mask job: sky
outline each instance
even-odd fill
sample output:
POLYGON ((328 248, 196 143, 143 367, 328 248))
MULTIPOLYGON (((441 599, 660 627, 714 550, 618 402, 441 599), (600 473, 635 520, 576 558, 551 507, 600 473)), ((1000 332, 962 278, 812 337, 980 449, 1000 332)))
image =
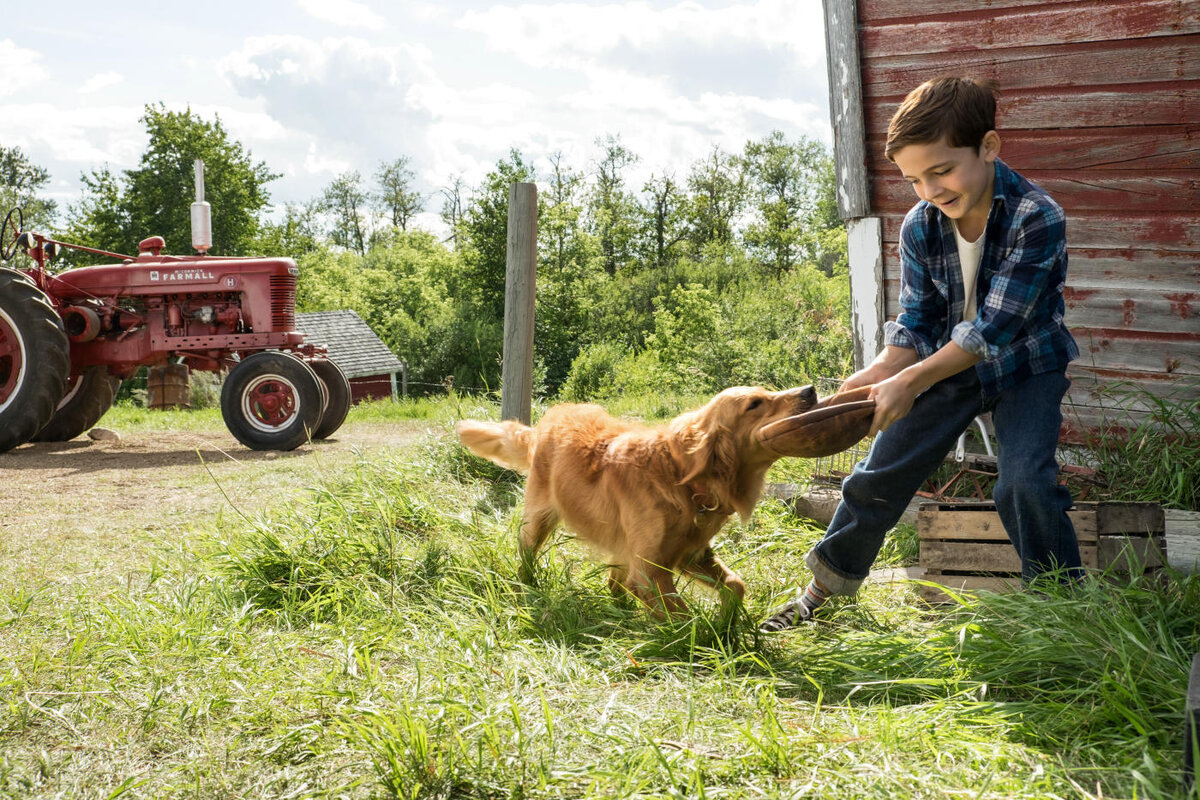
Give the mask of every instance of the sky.
POLYGON ((472 188, 514 147, 544 176, 555 152, 575 170, 588 171, 600 154, 596 140, 613 134, 640 159, 628 177, 635 189, 652 173, 685 177, 690 165, 718 147, 730 152, 775 130, 831 143, 821 0, 637 0, 626 2, 530 2, 355 0, 210 0, 200 3, 52 0, 7 17, 0 35, 0 146, 19 146, 31 161, 51 172, 48 194, 64 209, 80 198, 80 176, 106 166, 118 172, 136 166, 148 140, 141 119, 147 103, 219 118, 231 136, 281 177, 267 185, 274 205, 312 200, 339 174, 356 169, 368 180, 383 161, 407 156, 416 175, 416 188, 430 196, 422 222, 435 226, 442 188, 456 175, 472 188))

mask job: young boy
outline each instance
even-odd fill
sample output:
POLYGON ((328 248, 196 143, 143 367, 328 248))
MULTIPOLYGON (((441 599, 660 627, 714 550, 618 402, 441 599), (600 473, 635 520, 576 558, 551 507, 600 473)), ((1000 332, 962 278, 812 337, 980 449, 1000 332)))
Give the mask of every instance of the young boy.
POLYGON ((1064 213, 1051 197, 998 160, 1001 140, 994 127, 996 101, 992 85, 968 79, 943 78, 924 83, 908 95, 890 122, 885 153, 913 187, 920 201, 906 215, 901 232, 901 314, 885 324, 885 349, 872 363, 846 380, 843 389, 872 385, 876 409, 871 432, 878 434, 868 455, 843 482, 841 501, 824 537, 805 558, 814 578, 806 589, 760 624, 763 631, 782 630, 805 621, 833 594, 853 594, 867 575, 888 530, 896 524, 911 498, 978 414, 991 410, 999 451, 994 500, 1008 536, 1020 555, 1024 582, 1057 567, 1078 575, 1081 564, 1075 532, 1065 510, 1073 503, 1067 490, 1057 485, 1056 448, 1061 420, 1060 403, 1069 384, 1064 368, 1079 352, 1065 325, 1063 293, 1067 263, 1064 213))

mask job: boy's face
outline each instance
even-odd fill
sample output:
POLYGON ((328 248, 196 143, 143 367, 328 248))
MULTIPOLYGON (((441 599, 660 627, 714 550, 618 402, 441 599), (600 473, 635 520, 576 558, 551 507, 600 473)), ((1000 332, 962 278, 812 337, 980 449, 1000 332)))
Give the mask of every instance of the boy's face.
POLYGON ((951 147, 945 137, 933 143, 908 145, 893 153, 893 159, 920 199, 933 203, 949 217, 959 221, 960 231, 964 226, 979 235, 989 213, 994 181, 994 162, 999 152, 1000 140, 996 131, 989 131, 984 137, 978 152, 972 147, 951 147))

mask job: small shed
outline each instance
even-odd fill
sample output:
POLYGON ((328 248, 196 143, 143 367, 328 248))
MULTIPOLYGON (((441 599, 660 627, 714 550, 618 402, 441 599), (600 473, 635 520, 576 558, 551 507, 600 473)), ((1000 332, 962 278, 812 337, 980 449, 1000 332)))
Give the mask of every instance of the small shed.
POLYGON ((371 398, 393 397, 396 393, 396 378, 406 367, 354 310, 297 313, 295 327, 305 335, 306 341, 327 348, 330 359, 342 369, 350 383, 352 403, 371 398))
POLYGON ((1066 319, 1082 354, 1069 370, 1073 385, 1066 402, 1064 436, 1068 441, 1101 420, 1105 396, 1115 384, 1132 385, 1160 397, 1200 400, 1200 0, 889 0, 824 0, 831 110, 834 132, 839 211, 848 224, 856 360, 869 363, 881 347, 883 323, 898 316, 900 224, 916 197, 883 152, 888 121, 907 92, 928 78, 955 75, 994 79, 1000 86, 997 126, 1003 139, 1001 159, 1055 196, 1066 212, 1069 255, 1066 319))

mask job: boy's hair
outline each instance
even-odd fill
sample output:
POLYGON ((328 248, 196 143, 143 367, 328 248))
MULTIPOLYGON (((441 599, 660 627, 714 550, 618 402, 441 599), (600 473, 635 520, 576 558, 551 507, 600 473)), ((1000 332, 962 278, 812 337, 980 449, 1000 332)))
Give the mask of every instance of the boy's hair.
POLYGON ((909 93, 899 107, 889 123, 884 155, 894 162, 894 154, 903 147, 913 144, 931 144, 945 136, 950 147, 973 147, 977 153, 985 134, 995 128, 996 96, 996 84, 992 81, 953 77, 942 77, 925 82, 909 93))

